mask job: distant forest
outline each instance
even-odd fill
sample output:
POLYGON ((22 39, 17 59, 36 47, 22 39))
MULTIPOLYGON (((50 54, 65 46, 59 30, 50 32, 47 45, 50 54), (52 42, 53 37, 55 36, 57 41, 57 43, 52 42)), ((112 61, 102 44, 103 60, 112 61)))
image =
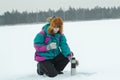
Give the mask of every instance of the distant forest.
POLYGON ((66 11, 61 8, 56 11, 50 9, 47 11, 31 12, 23 11, 25 12, 20 12, 16 10, 14 10, 11 12, 8 11, 3 14, 4 15, 0 15, 0 25, 8 25, 23 24, 37 23, 46 22, 46 18, 53 16, 57 16, 62 18, 65 21, 78 21, 93 20, 108 19, 113 19, 120 18, 120 7, 104 8, 102 8, 98 6, 96 6, 96 7, 92 9, 82 8, 76 9, 71 7, 70 6, 68 10, 66 10, 66 11))

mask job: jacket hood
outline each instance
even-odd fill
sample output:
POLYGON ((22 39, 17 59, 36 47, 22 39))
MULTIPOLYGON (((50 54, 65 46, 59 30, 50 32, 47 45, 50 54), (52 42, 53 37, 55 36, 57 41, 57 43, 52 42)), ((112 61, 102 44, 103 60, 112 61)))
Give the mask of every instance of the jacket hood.
POLYGON ((49 23, 45 25, 44 24, 43 28, 46 34, 48 34, 48 29, 50 25, 49 23))

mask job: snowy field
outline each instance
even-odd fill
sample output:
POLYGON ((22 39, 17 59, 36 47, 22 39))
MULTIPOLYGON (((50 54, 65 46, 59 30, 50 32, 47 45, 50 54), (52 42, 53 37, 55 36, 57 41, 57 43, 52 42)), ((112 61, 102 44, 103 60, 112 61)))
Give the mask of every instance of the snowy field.
POLYGON ((120 80, 120 30, 120 21, 119 19, 117 20, 103 20, 95 21, 75 22, 68 22, 64 23, 64 34, 66 35, 68 43, 75 56, 79 61, 80 65, 76 68, 77 70, 77 74, 73 76, 70 75, 70 62, 67 66, 64 71, 64 75, 58 75, 58 76, 54 78, 50 78, 46 76, 41 76, 37 75, 36 70, 36 63, 34 60, 34 54, 35 50, 33 46, 33 40, 35 36, 41 29, 41 27, 45 24, 20 25, 8 26, 0 27, 0 80, 120 80))

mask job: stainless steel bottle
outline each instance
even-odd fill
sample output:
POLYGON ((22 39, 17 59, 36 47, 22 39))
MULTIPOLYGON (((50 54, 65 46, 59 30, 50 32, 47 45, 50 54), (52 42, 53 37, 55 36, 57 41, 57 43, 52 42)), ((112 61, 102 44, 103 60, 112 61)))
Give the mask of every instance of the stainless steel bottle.
POLYGON ((71 75, 75 75, 76 73, 76 62, 75 57, 72 57, 71 62, 71 75))

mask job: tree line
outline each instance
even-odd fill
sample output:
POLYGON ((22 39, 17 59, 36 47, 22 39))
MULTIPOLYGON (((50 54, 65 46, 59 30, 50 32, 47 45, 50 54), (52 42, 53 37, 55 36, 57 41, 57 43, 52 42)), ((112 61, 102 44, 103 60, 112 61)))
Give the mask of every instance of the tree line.
POLYGON ((65 21, 74 21, 93 20, 108 19, 113 19, 120 18, 120 7, 104 8, 102 8, 98 6, 96 6, 96 7, 92 9, 84 8, 80 8, 76 9, 71 7, 69 7, 69 9, 65 11, 61 8, 56 11, 50 9, 47 11, 31 12, 23 11, 25 12, 20 12, 16 10, 14 10, 11 12, 8 11, 6 12, 2 15, 0 15, 0 25, 9 25, 20 24, 24 24, 35 23, 46 22, 46 18, 53 16, 57 16, 62 18, 65 21))

